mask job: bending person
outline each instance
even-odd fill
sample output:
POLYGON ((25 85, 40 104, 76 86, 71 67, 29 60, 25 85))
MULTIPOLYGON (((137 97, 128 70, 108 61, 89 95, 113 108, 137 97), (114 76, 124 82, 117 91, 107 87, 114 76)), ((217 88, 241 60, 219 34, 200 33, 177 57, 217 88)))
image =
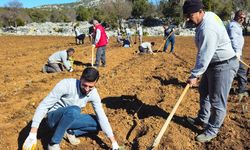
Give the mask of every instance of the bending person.
POLYGON ((43 100, 38 106, 33 117, 30 132, 23 145, 23 150, 29 150, 36 145, 37 141, 37 132, 40 124, 43 118, 45 118, 49 127, 54 131, 54 133, 48 145, 48 150, 60 150, 60 143, 65 136, 71 144, 76 145, 80 143, 80 140, 75 136, 80 136, 84 135, 88 133, 95 133, 101 130, 105 133, 112 143, 113 150, 118 150, 119 146, 116 141, 111 127, 107 117, 102 106, 101 99, 95 86, 99 78, 99 72, 94 68, 90 67, 83 70, 80 80, 75 79, 71 78, 61 80, 53 89, 43 100), (88 102, 92 104, 95 114, 87 114, 81 113, 81 109, 85 107, 88 102))

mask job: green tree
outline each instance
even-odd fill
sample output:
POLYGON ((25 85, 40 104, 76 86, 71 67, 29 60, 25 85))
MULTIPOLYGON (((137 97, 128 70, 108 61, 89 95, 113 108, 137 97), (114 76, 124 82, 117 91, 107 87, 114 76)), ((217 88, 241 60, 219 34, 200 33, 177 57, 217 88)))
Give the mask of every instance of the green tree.
POLYGON ((146 0, 134 0, 133 3, 132 12, 132 16, 136 17, 137 18, 138 18, 145 15, 149 8, 149 2, 146 0))
POLYGON ((86 21, 92 18, 93 14, 93 13, 92 9, 81 6, 77 8, 76 13, 76 20, 79 21, 86 21))

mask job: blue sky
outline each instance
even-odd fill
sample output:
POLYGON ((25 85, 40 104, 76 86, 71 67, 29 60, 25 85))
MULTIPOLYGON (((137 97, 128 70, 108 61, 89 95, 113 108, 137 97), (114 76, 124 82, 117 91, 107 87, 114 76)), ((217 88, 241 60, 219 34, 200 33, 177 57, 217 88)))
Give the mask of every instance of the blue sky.
MULTIPOLYGON (((42 5, 51 4, 56 4, 69 3, 79 1, 77 0, 17 0, 22 3, 24 8, 30 8, 42 5)), ((0 0, 0 7, 2 7, 9 3, 10 1, 14 1, 12 0, 0 0)))
MULTIPOLYGON (((58 4, 67 3, 76 2, 80 0, 17 0, 22 3, 24 8, 30 8, 43 5, 50 4, 58 4)), ((0 0, 0 7, 4 7, 6 5, 11 1, 14 1, 12 0, 0 0)), ((160 1, 158 0, 149 0, 149 1, 154 3, 160 1)))

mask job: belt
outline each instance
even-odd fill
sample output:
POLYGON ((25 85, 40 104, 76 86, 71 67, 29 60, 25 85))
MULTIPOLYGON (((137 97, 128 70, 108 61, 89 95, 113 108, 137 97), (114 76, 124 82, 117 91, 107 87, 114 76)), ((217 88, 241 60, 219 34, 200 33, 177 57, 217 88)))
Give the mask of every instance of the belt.
POLYGON ((230 62, 229 61, 237 59, 237 57, 235 56, 231 58, 230 59, 218 62, 210 63, 208 67, 214 67, 214 66, 226 63, 230 62))

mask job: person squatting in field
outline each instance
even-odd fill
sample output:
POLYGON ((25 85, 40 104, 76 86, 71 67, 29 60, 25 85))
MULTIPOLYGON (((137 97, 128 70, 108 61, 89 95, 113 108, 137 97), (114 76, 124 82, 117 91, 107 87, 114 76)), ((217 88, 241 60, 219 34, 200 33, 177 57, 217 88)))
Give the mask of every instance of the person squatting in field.
MULTIPOLYGON (((246 16, 242 9, 236 12, 233 20, 228 24, 227 29, 229 36, 231 40, 232 46, 234 50, 236 53, 237 58, 240 60, 242 57, 242 53, 244 42, 243 32, 242 25, 246 18, 246 16)), ((243 63, 240 62, 240 64, 237 73, 236 79, 238 82, 238 92, 239 100, 240 102, 243 98, 244 97, 248 97, 247 86, 247 70, 243 67, 245 67, 243 63)))
POLYGON ((44 73, 52 73, 64 71, 64 69, 65 67, 67 71, 72 72, 73 70, 72 64, 71 64, 70 60, 72 57, 75 51, 73 48, 69 48, 69 49, 61 51, 56 52, 49 57, 47 62, 48 63, 43 66, 42 71, 44 73))
POLYGON ((100 59, 102 64, 101 66, 104 67, 106 66, 106 46, 108 43, 108 37, 104 28, 97 20, 93 20, 92 23, 94 27, 94 38, 92 47, 96 47, 97 49, 96 54, 95 67, 99 67, 100 65, 100 59))
POLYGON ((185 0, 183 7, 183 13, 187 19, 187 20, 192 22, 196 27, 195 42, 198 49, 196 60, 196 63, 193 70, 191 72, 191 76, 187 79, 187 83, 191 86, 196 85, 200 76, 201 78, 199 86, 200 102, 200 109, 198 115, 195 119, 187 117, 187 122, 193 125, 198 125, 204 127, 204 132, 196 137, 196 140, 200 142, 206 142, 211 140, 216 137, 223 122, 226 115, 227 107, 227 100, 232 83, 237 71, 239 66, 239 62, 231 45, 231 42, 224 25, 222 21, 215 13, 211 12, 205 12, 203 9, 203 3, 199 0, 185 0))
POLYGON ((115 138, 111 127, 107 117, 102 106, 101 99, 95 86, 99 78, 99 74, 98 70, 92 67, 88 67, 83 70, 80 80, 69 78, 61 80, 44 99, 40 103, 37 108, 33 117, 30 132, 23 145, 23 150, 29 150, 36 145, 37 141, 37 132, 40 124, 43 119, 45 119, 47 123, 49 128, 53 131, 53 135, 48 145, 48 150, 60 150, 60 144, 63 138, 66 138, 71 144, 76 145, 80 143, 78 136, 82 136, 88 133, 98 133, 98 131, 102 130, 110 140, 112 143, 112 150, 118 150, 119 146, 115 138), (81 113, 81 109, 85 107, 88 102, 91 103, 95 113, 95 115, 91 114, 87 114, 81 113))

